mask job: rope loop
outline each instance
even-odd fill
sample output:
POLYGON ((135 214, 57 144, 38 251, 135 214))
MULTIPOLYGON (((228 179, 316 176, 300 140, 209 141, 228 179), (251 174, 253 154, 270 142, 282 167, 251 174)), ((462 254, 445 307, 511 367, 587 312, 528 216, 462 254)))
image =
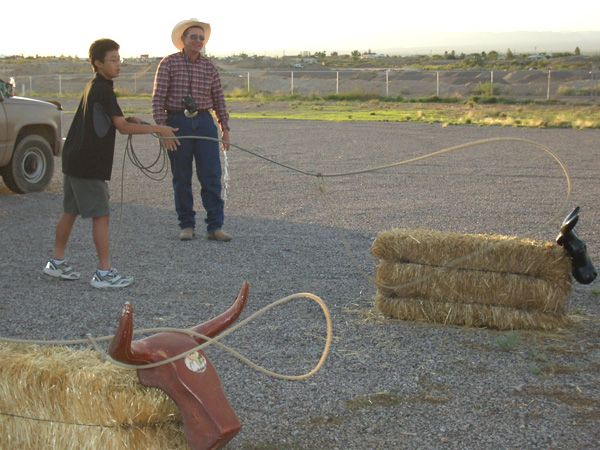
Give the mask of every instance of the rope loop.
POLYGON ((102 359, 124 369, 135 370, 149 369, 171 363, 212 345, 217 345, 256 370, 272 377, 291 381, 302 380, 312 376, 320 370, 329 352, 332 340, 333 329, 330 313, 324 301, 319 297, 310 293, 298 293, 286 297, 270 304, 256 312, 244 320, 229 328, 214 338, 202 335, 191 330, 165 327, 135 330, 133 335, 167 332, 173 332, 180 333, 205 340, 206 342, 180 354, 156 363, 137 365, 125 364, 114 359, 100 346, 98 342, 112 340, 114 335, 94 338, 91 333, 87 334, 86 339, 81 340, 47 341, 0 338, 0 342, 35 345, 70 345, 91 344, 95 351, 99 353, 102 359), (266 369, 254 363, 232 348, 225 345, 220 342, 225 337, 276 307, 298 298, 307 298, 316 302, 321 308, 325 317, 327 334, 323 351, 319 360, 315 367, 307 373, 300 375, 284 375, 266 369))

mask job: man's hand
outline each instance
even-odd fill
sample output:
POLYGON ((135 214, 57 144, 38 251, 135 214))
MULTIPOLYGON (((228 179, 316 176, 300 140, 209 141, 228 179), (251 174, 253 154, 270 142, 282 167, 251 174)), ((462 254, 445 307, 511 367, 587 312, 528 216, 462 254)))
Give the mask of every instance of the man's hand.
POLYGON ((230 147, 230 143, 229 130, 224 130, 222 131, 222 135, 223 147, 224 151, 228 151, 230 147))

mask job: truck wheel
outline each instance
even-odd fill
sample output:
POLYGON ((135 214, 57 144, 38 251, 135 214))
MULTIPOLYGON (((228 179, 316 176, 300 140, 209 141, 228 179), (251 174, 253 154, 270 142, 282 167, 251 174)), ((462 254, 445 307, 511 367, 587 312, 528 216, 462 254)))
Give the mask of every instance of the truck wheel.
POLYGON ((8 188, 12 191, 18 194, 32 192, 41 191, 48 185, 52 178, 54 171, 54 156, 51 148, 48 142, 41 136, 32 134, 26 136, 17 143, 10 164, 2 169, 2 173, 3 179, 8 188))

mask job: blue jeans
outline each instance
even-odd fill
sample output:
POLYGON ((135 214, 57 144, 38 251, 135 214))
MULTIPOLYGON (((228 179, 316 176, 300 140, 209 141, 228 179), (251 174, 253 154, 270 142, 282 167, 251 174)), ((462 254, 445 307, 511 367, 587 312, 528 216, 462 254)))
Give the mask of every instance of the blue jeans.
MULTIPOLYGON (((197 178, 201 186, 201 199, 207 214, 206 220, 208 233, 222 228, 224 220, 224 202, 222 198, 221 169, 219 146, 219 142, 200 139, 181 139, 177 150, 173 152, 168 151, 171 166, 175 205, 180 228, 195 228, 195 216, 192 183, 193 160, 195 160, 197 178)), ((167 115, 167 125, 180 129, 174 133, 178 136, 202 136, 214 138, 218 138, 218 131, 212 116, 209 112, 203 112, 192 118, 188 118, 183 115, 167 115)))

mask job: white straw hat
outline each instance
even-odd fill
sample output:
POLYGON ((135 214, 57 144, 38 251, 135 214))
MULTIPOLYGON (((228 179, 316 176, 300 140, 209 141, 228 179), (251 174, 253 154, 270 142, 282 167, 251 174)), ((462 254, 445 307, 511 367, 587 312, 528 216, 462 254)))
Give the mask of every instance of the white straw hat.
POLYGON ((193 26, 197 26, 203 29, 205 34, 205 38, 204 43, 206 44, 208 41, 210 36, 211 30, 210 24, 198 21, 198 19, 192 18, 180 22, 175 26, 172 32, 172 41, 175 46, 178 50, 182 50, 184 46, 183 44, 182 37, 185 31, 189 28, 193 26))

